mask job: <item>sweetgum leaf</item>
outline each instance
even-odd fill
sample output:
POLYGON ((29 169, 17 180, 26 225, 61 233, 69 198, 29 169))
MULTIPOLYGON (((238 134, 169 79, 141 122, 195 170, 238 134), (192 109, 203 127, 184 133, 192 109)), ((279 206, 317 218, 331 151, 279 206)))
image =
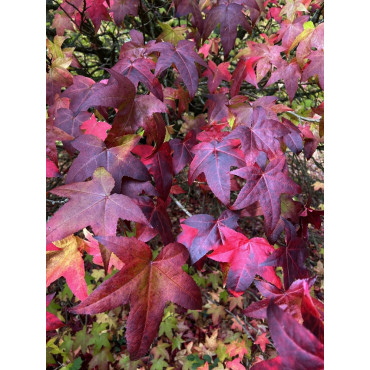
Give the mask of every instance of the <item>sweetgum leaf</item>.
POLYGON ((126 338, 131 359, 135 360, 145 355, 158 332, 166 302, 171 301, 188 309, 201 309, 201 293, 192 278, 183 271, 181 267, 188 258, 188 253, 185 247, 178 243, 169 244, 163 248, 157 258, 152 262, 152 252, 146 244, 134 238, 111 237, 98 237, 97 239, 114 253, 125 263, 124 267, 115 275, 103 283, 83 302, 71 311, 80 314, 93 314, 103 312, 128 303, 130 304, 130 313, 127 321, 126 332, 126 338))
POLYGON ((87 297, 87 285, 85 279, 85 274, 84 263, 82 258, 82 254, 84 247, 84 241, 78 237, 71 235, 64 239, 53 243, 57 248, 52 250, 48 249, 46 253, 46 286, 49 286, 53 282, 62 276, 65 277, 67 284, 73 293, 78 299, 83 300, 87 297))
MULTIPOLYGON (((262 319, 267 319, 267 308, 271 299, 272 301, 282 309, 292 315, 300 324, 304 321, 301 308, 306 292, 307 287, 309 290, 313 285, 315 281, 315 277, 310 279, 302 279, 294 281, 292 285, 286 290, 264 281, 256 281, 255 284, 259 291, 265 298, 265 299, 252 303, 243 311, 245 315, 255 318, 262 319)), ((315 307, 321 307, 321 302, 313 298, 312 303, 315 307)))
POLYGON ((254 202, 259 201, 265 220, 265 228, 267 235, 271 234, 280 218, 281 208, 280 197, 282 193, 295 195, 301 191, 300 186, 295 183, 288 177, 286 167, 286 161, 284 156, 280 156, 273 160, 263 169, 256 163, 252 166, 248 166, 232 171, 231 173, 247 180, 231 209, 236 210, 244 208, 254 203, 254 202))
POLYGON ((138 12, 139 0, 115 0, 113 4, 110 9, 110 10, 113 14, 113 18, 115 22, 117 25, 121 25, 124 20, 125 16, 129 14, 129 15, 136 16, 138 15, 138 12))
POLYGON ((287 313, 282 310, 275 304, 271 301, 267 309, 267 318, 270 331, 274 344, 281 358, 282 364, 281 369, 308 370, 315 370, 324 369, 324 346, 313 334, 301 325, 297 323, 295 319, 287 313))
MULTIPOLYGON (((53 314, 49 312, 46 312, 46 331, 56 330, 57 329, 63 326, 64 326, 64 324, 58 317, 53 314)), ((50 304, 52 300, 55 295, 55 293, 54 293, 46 296, 46 308, 50 304)))
POLYGON ((263 263, 266 266, 280 266, 283 268, 284 278, 284 285, 286 289, 298 278, 306 278, 309 276, 309 272, 306 268, 304 264, 308 254, 308 249, 307 242, 302 238, 297 236, 295 228, 290 222, 285 219, 283 219, 285 226, 286 241, 287 247, 281 246, 263 263))
POLYGON ((81 125, 86 121, 90 119, 91 113, 85 111, 81 112, 76 115, 70 109, 62 108, 57 110, 55 118, 54 125, 72 136, 76 138, 83 134, 81 130, 81 125))
POLYGON ((146 145, 139 145, 134 148, 133 152, 141 157, 141 160, 148 169, 150 174, 153 176, 155 182, 155 186, 160 196, 164 200, 166 200, 169 194, 172 183, 172 176, 173 172, 172 163, 171 152, 170 147, 168 143, 164 143, 159 149, 153 153, 153 147, 146 145))
POLYGON ((195 43, 187 40, 180 40, 176 46, 167 42, 161 42, 155 44, 148 49, 152 52, 156 51, 161 53, 156 65, 155 75, 158 75, 173 64, 175 65, 179 72, 181 77, 189 91, 191 97, 194 97, 198 87, 198 73, 195 62, 208 68, 207 64, 199 56, 194 50, 195 43))
POLYGON ((219 200, 227 206, 230 202, 230 166, 241 167, 245 164, 243 152, 238 148, 239 144, 239 140, 231 140, 218 143, 214 140, 210 142, 203 142, 193 147, 192 152, 196 155, 190 165, 189 172, 189 185, 202 173, 205 174, 208 184, 212 191, 219 200))
POLYGON ((274 268, 267 268, 261 264, 275 249, 263 238, 258 237, 250 239, 240 233, 226 227, 220 227, 221 231, 224 237, 223 245, 219 246, 213 253, 207 257, 217 261, 227 263, 230 265, 227 275, 227 283, 228 288, 237 293, 245 291, 252 283, 257 274, 276 285, 281 285, 280 279, 276 274, 274 268))
POLYGON ((80 152, 78 156, 73 162, 68 172, 66 179, 67 184, 83 181, 92 176, 95 170, 99 167, 103 167, 114 177, 115 185, 113 191, 118 193, 121 188, 122 177, 125 176, 144 181, 150 180, 150 176, 146 168, 139 159, 132 155, 131 152, 136 145, 140 141, 140 136, 136 135, 128 135, 123 137, 121 145, 109 148, 107 148, 102 140, 95 136, 91 135, 83 135, 73 141, 73 147, 80 152))
POLYGON ((92 180, 87 182, 80 182, 61 186, 51 190, 51 193, 71 199, 59 209, 47 223, 47 243, 61 239, 90 225, 93 230, 95 235, 116 235, 116 230, 117 222, 119 218, 141 223, 148 225, 148 222, 138 206, 127 196, 120 194, 110 194, 115 184, 113 177, 102 167, 95 170, 92 180))
POLYGON ((191 162, 194 156, 190 150, 197 144, 195 131, 191 130, 186 136, 183 140, 179 139, 173 139, 168 142, 173 152, 173 157, 172 162, 173 164, 174 174, 178 174, 187 164, 191 162))
POLYGON ((280 147, 280 144, 277 138, 282 137, 290 132, 287 128, 278 121, 269 119, 266 116, 265 110, 259 107, 253 111, 252 118, 252 123, 249 125, 242 125, 236 128, 228 137, 228 139, 236 138, 240 139, 242 148, 245 155, 246 164, 250 164, 253 165, 261 151, 263 151, 268 157, 270 159, 283 154, 280 147))
POLYGON ((226 228, 235 229, 239 226, 237 222, 239 217, 237 214, 227 210, 223 212, 216 221, 211 215, 203 214, 194 215, 183 221, 181 225, 183 229, 182 233, 178 235, 177 241, 181 242, 188 248, 191 258, 192 263, 196 262, 204 256, 210 251, 219 247, 224 242, 225 237, 221 231, 226 228))
POLYGON ((203 40, 206 40, 219 23, 220 25, 220 29, 221 41, 224 51, 225 58, 227 58, 234 45, 237 34, 237 26, 240 25, 246 30, 250 32, 251 31, 251 27, 248 22, 246 17, 243 12, 243 6, 235 2, 230 2, 227 0, 220 0, 212 8, 207 15, 205 20, 203 33, 202 36, 203 40))
POLYGON ((208 82, 207 82, 209 93, 213 93, 216 91, 220 84, 222 80, 227 81, 229 82, 231 79, 231 75, 229 71, 228 72, 228 68, 230 64, 229 62, 221 63, 217 66, 213 61, 209 60, 208 62, 208 66, 209 68, 205 71, 203 72, 202 76, 204 76, 208 78, 208 82))

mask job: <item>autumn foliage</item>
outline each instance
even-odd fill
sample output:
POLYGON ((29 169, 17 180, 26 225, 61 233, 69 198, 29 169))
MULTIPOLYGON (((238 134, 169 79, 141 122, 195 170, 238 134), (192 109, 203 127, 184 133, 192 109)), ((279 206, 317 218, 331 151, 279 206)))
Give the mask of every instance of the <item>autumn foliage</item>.
POLYGON ((316 200, 302 179, 292 175, 299 159, 305 175, 313 177, 312 163, 321 168, 317 153, 323 151, 324 105, 323 101, 324 29, 322 0, 173 0, 60 0, 48 2, 46 157, 48 219, 46 228, 48 365, 52 368, 62 361, 66 369, 176 368, 197 369, 323 369, 324 310, 322 293, 312 261, 322 248, 314 237, 321 228, 323 213, 321 201, 316 200), (169 311, 175 318, 190 315, 198 339, 186 328, 173 339, 169 311), (210 336, 202 334, 196 322, 201 314, 212 314, 210 336), (118 314, 115 326, 109 321, 95 321, 95 315, 106 313, 106 319, 118 314), (233 320, 226 328, 219 321, 227 312, 233 320), (236 330, 232 337, 217 335, 223 330, 236 330), (68 305, 58 311, 61 303, 66 293, 68 305), (214 284, 209 276, 217 274, 221 279, 214 284), (191 349, 195 340, 204 350, 191 349), (165 332, 167 340, 156 341, 165 332), (223 307, 223 302, 231 302, 228 310, 223 307))

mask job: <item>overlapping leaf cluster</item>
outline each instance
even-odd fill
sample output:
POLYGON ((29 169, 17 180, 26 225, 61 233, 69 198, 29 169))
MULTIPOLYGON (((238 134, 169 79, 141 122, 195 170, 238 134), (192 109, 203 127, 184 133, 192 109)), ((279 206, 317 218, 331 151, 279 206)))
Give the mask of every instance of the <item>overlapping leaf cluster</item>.
MULTIPOLYGON (((310 248, 309 225, 320 229, 322 212, 311 207, 311 202, 289 175, 289 155, 303 155, 308 161, 323 142, 323 42, 322 1, 302 0, 273 1, 249 0, 220 0, 216 1, 176 0, 166 8, 162 1, 119 0, 63 0, 56 9, 52 26, 56 31, 54 38, 47 40, 47 139, 46 146, 47 178, 59 177, 65 184, 51 189, 50 193, 64 198, 63 204, 47 222, 47 286, 63 276, 74 295, 82 302, 70 311, 75 314, 97 314, 126 304, 130 306, 125 335, 132 361, 145 356, 157 335, 166 303, 171 301, 187 309, 198 310, 202 308, 202 293, 194 281, 181 267, 188 262, 200 269, 207 263, 219 261, 229 293, 239 297, 254 283, 264 298, 248 306, 243 314, 259 319, 267 319, 272 340, 280 356, 254 365, 255 369, 323 369, 323 304, 309 293, 315 280, 306 264, 310 248), (198 213, 181 221, 182 232, 176 235, 167 210, 176 195, 185 191, 175 183, 178 176, 187 176, 188 186, 197 187, 213 196, 219 211, 217 215, 198 213), (116 43, 120 32, 124 40, 108 64, 99 64, 99 78, 79 53, 83 48, 63 45, 70 36, 87 38, 99 58, 104 58, 101 37, 110 33, 116 43), (107 272, 120 270, 88 295, 83 258, 86 253, 107 272), (240 225, 263 215, 264 235, 249 237, 240 225), (165 23, 150 19, 151 31, 145 28, 144 17, 155 14, 153 3, 176 16, 165 23), (294 109, 299 95, 320 94, 313 109, 297 113, 294 109), (62 148, 69 154, 72 163, 65 177, 57 158, 62 148), (128 19, 141 21, 142 28, 127 30, 128 19), (161 249, 153 255, 153 239, 161 249), (206 114, 198 112, 198 104, 206 114)), ((63 324, 50 313, 46 329, 55 330, 63 324)), ((244 368, 235 358, 228 366, 232 368, 244 368)))

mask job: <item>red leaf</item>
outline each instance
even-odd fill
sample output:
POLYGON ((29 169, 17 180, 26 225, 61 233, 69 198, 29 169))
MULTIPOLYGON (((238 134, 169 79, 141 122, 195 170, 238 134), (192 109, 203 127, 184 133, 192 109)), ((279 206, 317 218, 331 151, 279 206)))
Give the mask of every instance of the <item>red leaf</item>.
MULTIPOLYGON (((256 281, 255 284, 261 294, 266 298, 260 301, 255 302, 249 305, 243 312, 246 315, 254 318, 263 319, 267 319, 267 308, 271 299, 272 301, 282 309, 294 317, 299 323, 303 323, 303 318, 301 310, 302 303, 305 295, 305 287, 311 288, 315 281, 314 277, 310 279, 297 280, 292 283, 288 290, 281 289, 267 282, 261 281, 256 281)), ((315 304, 320 305, 319 301, 315 299, 315 304)))
POLYGON ((208 142, 203 142, 195 146, 191 151, 196 155, 190 165, 189 172, 189 185, 202 173, 205 174, 208 184, 212 191, 219 200, 227 206, 230 202, 230 166, 242 167, 245 163, 244 160, 244 156, 241 150, 237 148, 239 145, 239 140, 229 140, 229 141, 218 143, 216 141, 208 142))
POLYGON ((242 83, 244 80, 249 83, 258 88, 256 75, 254 69, 255 63, 262 57, 252 57, 248 58, 242 57, 239 61, 232 75, 232 85, 230 91, 231 96, 233 97, 238 94, 242 83))
POLYGON ((155 72, 155 75, 158 75, 173 64, 175 65, 179 72, 181 77, 189 91, 191 97, 194 97, 198 87, 198 73, 195 62, 208 68, 206 63, 199 56, 194 50, 195 43, 187 40, 180 40, 176 46, 170 43, 164 42, 156 43, 148 49, 151 51, 156 51, 160 52, 160 56, 158 59, 155 72))
POLYGON ((123 23, 124 19, 127 14, 134 16, 138 16, 138 12, 139 0, 114 0, 114 2, 110 9, 110 10, 113 14, 113 18, 115 22, 117 25, 121 25, 123 23))
MULTIPOLYGON (((64 324, 59 318, 58 319, 55 315, 48 312, 46 312, 46 331, 56 330, 57 329, 65 325, 64 324)), ((50 304, 52 300, 55 295, 55 293, 54 293, 46 296, 46 308, 50 304)))
POLYGON ((191 130, 186 136, 183 140, 179 139, 173 139, 169 141, 169 145, 173 151, 173 158, 172 160, 174 172, 175 175, 179 173, 185 166, 191 162, 194 156, 190 150, 197 144, 195 131, 191 130))
POLYGON ((82 258, 82 255, 84 247, 84 241, 72 235, 64 239, 53 243, 57 248, 57 250, 47 250, 46 255, 46 286, 49 286, 53 282, 62 276, 65 277, 67 283, 72 292, 78 299, 83 300, 87 297, 87 285, 85 279, 85 273, 84 262, 82 258))
POLYGON ((57 177, 59 176, 59 172, 58 168, 52 161, 47 158, 46 159, 46 177, 49 178, 53 177, 57 177))
POLYGON ((163 200, 167 199, 172 183, 172 177, 173 171, 172 164, 172 160, 170 152, 170 147, 168 143, 164 143, 152 156, 153 147, 146 145, 139 145, 134 148, 133 152, 141 157, 141 160, 148 169, 150 174, 154 177, 155 185, 158 192, 163 200))
POLYGON ((270 344, 270 342, 267 337, 266 338, 267 333, 263 333, 259 335, 254 342, 254 344, 259 344, 262 351, 263 352, 265 352, 266 346, 268 344, 270 344))
POLYGON ((137 88, 139 81, 150 90, 158 99, 163 100, 163 94, 162 87, 158 79, 154 75, 151 70, 156 68, 156 63, 152 60, 148 58, 136 58, 132 57, 130 58, 124 57, 118 61, 113 68, 113 69, 127 77, 135 86, 137 88))
POLYGON ((146 168, 139 159, 132 155, 131 152, 139 141, 141 136, 135 135, 128 135, 123 138, 121 145, 110 148, 107 148, 102 140, 92 135, 83 135, 73 141, 73 147, 80 152, 78 156, 73 162, 68 172, 66 179, 67 184, 83 181, 92 176, 95 170, 99 167, 103 167, 114 177, 115 185, 113 191, 118 193, 121 188, 122 177, 125 176, 144 181, 149 181, 150 177, 146 168))
POLYGON ((281 369, 291 369, 314 370, 324 369, 324 346, 314 335, 301 325, 297 323, 293 317, 283 311, 271 301, 267 309, 267 316, 270 332, 275 345, 281 358, 282 364, 281 369))
POLYGON ((130 313, 127 321, 126 332, 126 337, 128 344, 128 350, 132 360, 138 359, 146 354, 157 333, 167 301, 171 301, 188 309, 201 309, 201 293, 192 278, 183 271, 181 267, 186 261, 188 257, 188 253, 185 247, 177 243, 171 243, 164 248, 153 262, 151 250, 145 243, 133 238, 125 238, 113 237, 98 237, 97 239, 119 257, 125 265, 118 273, 103 283, 83 302, 71 311, 80 314, 94 314, 113 309, 118 306, 128 303, 130 304, 130 313))
POLYGON ((227 138, 229 139, 236 138, 240 139, 243 152, 244 152, 246 164, 250 165, 254 164, 261 150, 271 159, 283 154, 281 150, 279 141, 276 139, 290 133, 290 131, 283 125, 279 121, 267 119, 265 111, 263 108, 257 107, 257 109, 253 110, 252 120, 251 124, 249 124, 237 127, 227 138))
POLYGON ((216 91, 220 84, 222 80, 227 81, 229 82, 231 79, 231 75, 229 71, 228 72, 228 68, 230 64, 229 62, 221 63, 217 66, 213 61, 209 60, 208 63, 208 68, 207 70, 203 72, 202 76, 204 76, 208 78, 208 89, 210 93, 214 93, 216 91))
POLYGON ((120 194, 109 194, 114 187, 114 179, 104 168, 100 167, 94 172, 92 180, 87 182, 80 182, 58 187, 50 191, 51 193, 71 199, 60 208, 47 223, 47 243, 61 239, 90 225, 93 229, 95 235, 115 235, 117 222, 119 218, 141 223, 148 225, 148 222, 138 206, 128 197, 120 194))
POLYGON ((228 288, 236 292, 244 292, 252 283, 256 274, 277 285, 281 285, 280 280, 276 274, 274 268, 261 267, 261 263, 265 261, 268 256, 275 250, 264 238, 255 238, 249 239, 242 234, 226 227, 221 227, 221 231, 224 237, 223 245, 220 246, 208 257, 217 261, 231 264, 227 276, 227 284, 228 288))
POLYGON ((264 170, 256 164, 238 169, 231 172, 231 173, 247 180, 239 194, 237 199, 231 208, 235 210, 244 208, 252 204, 258 200, 265 218, 265 228, 267 235, 271 234, 280 218, 281 207, 280 197, 282 193, 295 195, 301 191, 300 186, 295 183, 287 176, 286 169, 286 161, 284 155, 271 161, 264 170))
POLYGON ((225 239, 222 232, 225 226, 231 229, 234 229, 238 227, 238 214, 228 211, 224 211, 216 221, 211 215, 205 214, 200 214, 192 216, 182 222, 181 224, 183 231, 178 237, 177 241, 183 243, 189 250, 191 258, 193 264, 203 257, 210 251, 217 248, 222 245, 225 239))
POLYGON ((214 29, 220 24, 220 28, 221 42, 223 47, 225 59, 228 57, 229 53, 233 48, 237 34, 237 26, 240 25, 250 33, 251 28, 243 11, 243 6, 234 2, 230 2, 227 0, 220 0, 212 8, 206 16, 202 38, 206 40, 214 29))
POLYGON ((93 135, 99 138, 104 141, 105 140, 107 136, 107 132, 111 127, 111 125, 104 121, 97 121, 95 115, 93 114, 90 119, 84 122, 80 127, 81 130, 84 130, 84 134, 89 135, 93 135))
POLYGON ((76 138, 83 134, 81 130, 81 125, 86 121, 90 119, 91 113, 85 111, 75 114, 70 109, 62 108, 57 110, 55 117, 54 125, 72 136, 76 138))
POLYGON ((286 90, 288 94, 290 101, 294 99, 298 86, 298 81, 301 77, 301 69, 298 63, 293 59, 289 64, 283 59, 280 64, 276 70, 272 73, 270 78, 266 84, 265 87, 269 86, 274 83, 281 79, 284 80, 286 90))
POLYGON ((322 50, 315 50, 317 51, 312 51, 308 57, 309 58, 310 62, 304 70, 302 76, 302 81, 307 81, 308 78, 317 75, 319 80, 320 87, 324 90, 324 51, 322 50))
POLYGON ((276 250, 274 252, 264 263, 265 266, 279 266, 283 267, 284 279, 284 285, 286 289, 298 278, 308 278, 309 273, 304 264, 308 254, 307 242, 303 238, 297 237, 295 227, 288 221, 284 219, 285 225, 286 241, 287 247, 283 246, 276 250))

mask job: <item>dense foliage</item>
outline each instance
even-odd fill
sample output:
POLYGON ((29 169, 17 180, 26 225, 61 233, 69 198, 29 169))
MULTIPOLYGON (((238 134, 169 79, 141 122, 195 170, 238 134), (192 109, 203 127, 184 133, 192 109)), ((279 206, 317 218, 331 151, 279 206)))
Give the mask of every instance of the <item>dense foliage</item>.
POLYGON ((47 0, 47 121, 46 125, 47 227, 47 364, 50 368, 79 369, 183 368, 188 369, 323 369, 323 349, 322 229, 323 203, 322 165, 324 126, 324 29, 322 0, 75 0, 51 1, 47 0))

